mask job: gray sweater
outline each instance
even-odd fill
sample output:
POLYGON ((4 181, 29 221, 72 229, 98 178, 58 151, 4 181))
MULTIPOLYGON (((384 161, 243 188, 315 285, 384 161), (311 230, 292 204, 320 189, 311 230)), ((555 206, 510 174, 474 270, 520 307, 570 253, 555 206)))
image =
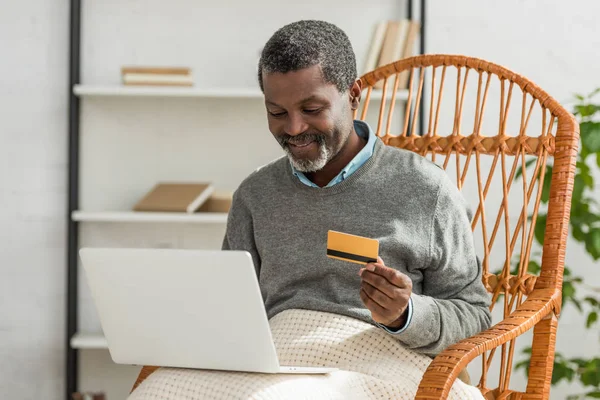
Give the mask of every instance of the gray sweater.
POLYGON ((313 188, 303 184, 293 175, 287 157, 283 157, 259 169, 245 179, 234 194, 222 249, 246 250, 252 255, 269 319, 287 309, 307 309, 341 314, 375 324, 360 298, 359 264, 330 259, 326 255, 327 230, 333 230, 378 239, 380 244, 380 255, 387 266, 397 269, 411 278, 413 285, 411 322, 402 332, 393 334, 406 347, 433 356, 452 344, 488 328, 491 320, 489 311, 490 297, 481 282, 482 269, 475 253, 470 223, 471 215, 464 199, 442 169, 417 154, 384 145, 378 138, 372 157, 352 175, 337 185, 326 188, 313 188))

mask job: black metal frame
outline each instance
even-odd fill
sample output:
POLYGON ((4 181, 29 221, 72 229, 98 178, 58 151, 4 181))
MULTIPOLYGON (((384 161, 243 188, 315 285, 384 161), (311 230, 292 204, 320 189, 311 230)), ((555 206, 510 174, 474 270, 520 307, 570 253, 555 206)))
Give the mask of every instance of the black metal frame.
MULTIPOLYGON (((71 338, 77 333, 78 327, 78 222, 73 220, 72 215, 79 207, 79 146, 80 108, 79 99, 74 93, 73 89, 75 85, 80 83, 80 73, 81 59, 80 55, 81 33, 81 0, 70 0, 70 7, 69 72, 69 82, 68 91, 69 101, 68 124, 69 133, 68 146, 69 161, 68 168, 68 210, 67 214, 68 236, 67 258, 66 351, 66 400, 72 400, 72 394, 78 390, 78 351, 70 346, 71 338)), ((420 54, 425 54, 425 0, 419 0, 420 6, 420 54)), ((413 0, 407 0, 407 15, 409 19, 413 19, 413 0)), ((423 133, 424 109, 420 107, 419 132, 423 133)))
MULTIPOLYGON (((420 29, 420 50, 419 54, 425 54, 425 50, 426 38, 425 34, 426 32, 425 28, 426 20, 426 7, 425 0, 419 0, 419 7, 420 29)), ((423 105, 419 109, 419 134, 423 135, 424 131, 425 109, 423 101, 423 105)), ((407 0, 407 13, 408 19, 412 20, 414 16, 413 11, 413 0, 407 0)), ((427 86, 424 77, 424 81, 422 93, 422 98, 425 99, 426 97, 426 90, 427 86)))
POLYGON ((72 400, 72 393, 77 391, 78 373, 78 352, 70 344, 71 339, 77 331, 78 323, 78 257, 78 223, 72 219, 72 212, 78 209, 79 201, 79 100, 73 90, 74 86, 80 82, 80 50, 81 28, 81 0, 71 0, 70 5, 69 75, 69 84, 68 88, 69 98, 69 140, 68 189, 69 187, 67 221, 68 226, 67 273, 67 287, 66 366, 66 400, 72 400))

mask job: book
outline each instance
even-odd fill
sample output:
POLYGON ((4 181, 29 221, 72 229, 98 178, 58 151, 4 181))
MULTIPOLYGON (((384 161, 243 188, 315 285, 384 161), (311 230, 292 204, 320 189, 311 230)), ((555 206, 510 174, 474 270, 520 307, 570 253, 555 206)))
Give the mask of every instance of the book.
POLYGON ((193 80, 190 68, 182 67, 130 66, 123 66, 121 70, 122 83, 125 85, 148 86, 193 86, 193 80))
POLYGON ((215 191, 204 203, 198 210, 198 212, 228 213, 231 207, 233 197, 231 192, 217 192, 215 191))
MULTIPOLYGON (((386 65, 401 59, 403 54, 404 46, 407 37, 410 24, 409 20, 402 20, 400 21, 391 21, 388 23, 381 53, 378 63, 378 67, 386 65)), ((383 79, 373 86, 378 89, 383 89, 383 79)))
POLYGON ((390 21, 386 30, 386 34, 378 63, 378 67, 386 65, 400 59, 401 57, 409 25, 409 20, 402 20, 400 21, 390 21))
POLYGON ((121 68, 121 75, 132 73, 137 74, 155 74, 178 75, 191 75, 191 69, 187 67, 173 67, 139 66, 125 66, 121 68))
POLYGON ((209 183, 189 183, 159 182, 140 200, 133 207, 133 211, 160 212, 178 212, 193 213, 197 211, 211 195, 215 188, 209 183))
MULTIPOLYGON (((407 36, 404 45, 403 52, 401 58, 406 58, 411 57, 414 53, 414 46, 420 30, 420 23, 417 21, 410 21, 407 36)), ((399 76, 399 82, 398 89, 407 89, 410 76, 410 70, 406 70, 401 72, 399 76)))
POLYGON ((382 47, 386 33, 388 22, 386 21, 381 21, 375 25, 371 41, 370 46, 366 59, 363 73, 369 72, 377 68, 379 59, 381 54, 382 47))

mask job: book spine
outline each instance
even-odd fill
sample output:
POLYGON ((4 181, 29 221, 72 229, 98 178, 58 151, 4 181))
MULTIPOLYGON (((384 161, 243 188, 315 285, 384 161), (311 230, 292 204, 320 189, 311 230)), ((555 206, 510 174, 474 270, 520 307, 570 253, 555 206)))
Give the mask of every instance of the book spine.
POLYGON ((121 67, 121 74, 135 73, 148 74, 154 74, 177 75, 187 75, 191 74, 191 69, 184 67, 121 67))
POLYGON ((381 21, 376 25, 371 42, 371 44, 367 56, 363 73, 370 72, 376 68, 380 57, 385 36, 387 27, 387 21, 381 21))
MULTIPOLYGON (((410 21, 410 24, 407 35, 407 38, 405 42, 403 51, 402 58, 406 58, 411 57, 414 53, 414 45, 417 38, 419 36, 420 26, 419 22, 415 21, 410 21)), ((407 89, 409 81, 410 75, 410 70, 404 70, 399 76, 399 89, 407 89)))

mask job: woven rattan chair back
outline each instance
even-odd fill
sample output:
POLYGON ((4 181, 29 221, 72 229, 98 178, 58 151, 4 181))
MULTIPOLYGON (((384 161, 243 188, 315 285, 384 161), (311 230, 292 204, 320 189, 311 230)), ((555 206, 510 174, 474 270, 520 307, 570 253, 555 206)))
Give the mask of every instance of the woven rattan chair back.
MULTIPOLYGON (((377 69, 361 77, 363 88, 361 106, 355 113, 355 118, 369 121, 385 144, 420 153, 444 168, 471 203, 473 212, 472 227, 483 270, 484 283, 493 296, 492 308, 502 308, 503 319, 507 317, 536 289, 553 291, 560 294, 578 138, 578 126, 573 116, 552 98, 529 80, 500 66, 478 59, 461 56, 437 55, 422 55, 401 60, 377 69), (536 245, 535 236, 543 239, 543 249, 536 245), (546 222, 545 227, 535 225, 538 219, 546 222), (540 251, 542 256, 541 267, 537 260, 540 251)), ((479 386, 488 396, 513 393, 509 388, 515 345, 514 340, 498 349, 494 348, 482 356, 482 374, 479 386), (499 379, 489 384, 489 372, 493 362, 499 362, 499 379)), ((540 352, 554 351, 555 324, 549 324, 548 329, 535 337, 544 347, 540 352)), ((549 381, 548 370, 540 371, 532 364, 529 383, 536 377, 549 381)), ((560 300, 554 312, 559 313, 560 300)))

